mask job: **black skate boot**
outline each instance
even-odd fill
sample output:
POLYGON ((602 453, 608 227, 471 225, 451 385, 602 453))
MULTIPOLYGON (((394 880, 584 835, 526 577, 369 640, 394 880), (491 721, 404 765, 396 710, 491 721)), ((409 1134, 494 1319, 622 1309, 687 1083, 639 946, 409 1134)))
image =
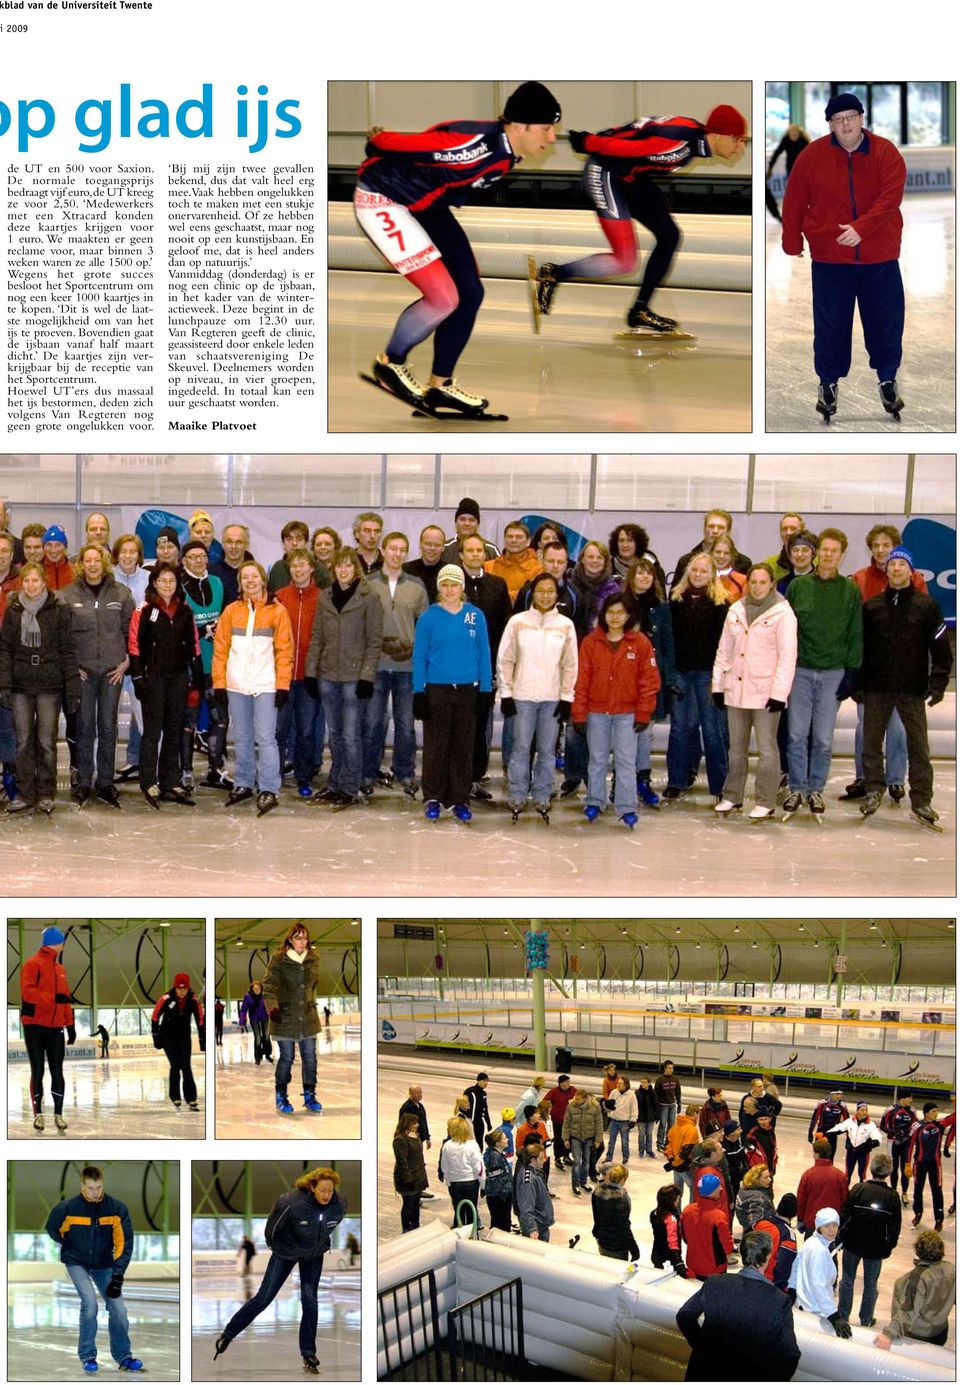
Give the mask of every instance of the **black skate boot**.
POLYGON ((839 797, 839 801, 845 801, 865 798, 866 792, 866 781, 862 778, 855 778, 852 782, 846 785, 845 790, 839 797))
POLYGON ((878 387, 881 400, 884 410, 894 417, 895 421, 899 422, 904 403, 900 395, 895 379, 879 382, 878 387))
POLYGON ((865 794, 860 806, 860 812, 865 817, 870 816, 877 812, 882 803, 883 797, 882 792, 874 791, 865 794))
POLYGON ((372 376, 386 390, 407 403, 416 406, 423 402, 425 389, 406 365, 375 360, 372 366, 372 376))
POLYGON ((316 1356, 310 1355, 303 1355, 303 1368, 307 1373, 320 1374, 320 1365, 319 1360, 316 1356))
POLYGON ((558 287, 558 281, 556 277, 556 265, 549 263, 544 263, 539 268, 536 275, 536 293, 538 305, 542 315, 550 315, 553 298, 558 287))
POLYGON ((448 378, 439 386, 428 386, 422 400, 423 406, 428 410, 446 409, 461 413, 467 416, 479 414, 487 408, 489 400, 462 389, 453 378, 448 378))
POLYGON ((820 381, 818 389, 818 397, 816 405, 817 412, 823 417, 827 424, 837 411, 838 393, 838 386, 836 382, 820 381))
POLYGON ((667 333, 676 332, 679 326, 677 320, 654 313, 646 304, 638 300, 634 303, 627 316, 627 326, 632 330, 643 330, 653 332, 667 333))

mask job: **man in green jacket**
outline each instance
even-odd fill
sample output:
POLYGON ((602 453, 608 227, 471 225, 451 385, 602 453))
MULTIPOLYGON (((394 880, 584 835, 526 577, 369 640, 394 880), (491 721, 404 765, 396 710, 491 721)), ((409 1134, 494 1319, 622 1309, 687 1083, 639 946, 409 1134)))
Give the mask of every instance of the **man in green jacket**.
POLYGON ((805 798, 812 813, 823 814, 825 807, 823 792, 830 769, 833 734, 840 702, 852 693, 854 674, 861 664, 863 639, 860 595, 856 583, 840 574, 840 564, 847 547, 847 537, 840 529, 828 528, 818 538, 818 564, 814 573, 794 579, 785 593, 798 621, 798 653, 796 673, 789 697, 787 754, 790 789, 782 807, 786 814, 796 813, 805 798))

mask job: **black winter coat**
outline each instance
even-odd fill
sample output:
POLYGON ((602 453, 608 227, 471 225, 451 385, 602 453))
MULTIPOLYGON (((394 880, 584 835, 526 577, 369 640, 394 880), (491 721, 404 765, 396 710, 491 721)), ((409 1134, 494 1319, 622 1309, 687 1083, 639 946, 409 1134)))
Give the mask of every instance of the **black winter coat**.
POLYGON ((317 992, 320 976, 319 956, 310 948, 302 963, 292 961, 284 953, 271 955, 263 983, 263 997, 268 1013, 276 1009, 280 1012, 278 1018, 269 1020, 271 1037, 297 1040, 316 1035, 321 1030, 321 1021, 317 1009, 317 992))
POLYGON ((328 1204, 321 1206, 311 1192, 305 1189, 296 1188, 279 1197, 267 1220, 264 1233, 265 1239, 273 1254, 281 1259, 301 1260, 319 1257, 330 1249, 332 1232, 347 1213, 346 1201, 336 1191, 328 1204))
POLYGON ((864 1259, 887 1259, 897 1244, 901 1229, 901 1202, 898 1193, 884 1181, 870 1178, 853 1187, 848 1194, 840 1211, 840 1224, 839 1241, 846 1248, 864 1259))
POLYGON ((199 651, 199 638, 193 612, 185 600, 179 601, 172 617, 148 598, 135 614, 131 624, 129 643, 131 657, 130 674, 132 679, 189 671, 193 686, 203 688, 203 674, 199 651))
POLYGON ((926 697, 929 692, 944 692, 951 672, 952 654, 940 607, 932 597, 911 587, 896 591, 889 588, 867 601, 863 606, 864 640, 861 686, 865 692, 885 692, 926 697))
POLYGON ((693 1348, 685 1377, 689 1381, 790 1381, 801 1358, 794 1333, 792 1304, 788 1296, 756 1270, 732 1274, 711 1275, 677 1312, 677 1325, 693 1348))
POLYGON ((37 620, 41 633, 41 643, 38 649, 23 645, 21 638, 21 620, 23 612, 19 592, 11 596, 0 633, 0 692, 58 692, 64 687, 67 700, 80 700, 80 682, 73 635, 73 622, 69 610, 49 591, 46 600, 37 614, 37 620))
POLYGON ((398 1136, 393 1139, 393 1150, 395 1158, 394 1175, 394 1189, 401 1194, 410 1194, 422 1192, 428 1185, 425 1167, 424 1146, 419 1137, 398 1136))
POLYGON ((659 1117, 659 1104, 655 1090, 652 1085, 644 1089, 638 1085, 634 1088, 638 1109, 638 1122, 642 1124, 657 1121, 659 1117))
POLYGON ((615 1255, 622 1255, 625 1251, 633 1258, 637 1258, 639 1251, 631 1227, 631 1198, 621 1186, 604 1182, 599 1185, 592 1194, 593 1225, 592 1232, 600 1248, 615 1255))
POLYGON ((195 1017, 201 1052, 205 1051, 205 1031, 203 1013, 199 1000, 190 989, 186 993, 182 1008, 175 992, 172 988, 158 1000, 152 1015, 152 1035, 155 1047, 165 1047, 178 1044, 182 1040, 191 1041, 191 1022, 195 1017))
POLYGON ((674 656, 676 670, 681 673, 712 670, 729 606, 726 602, 718 607, 705 595, 692 600, 686 592, 679 601, 670 600, 674 640, 674 656))

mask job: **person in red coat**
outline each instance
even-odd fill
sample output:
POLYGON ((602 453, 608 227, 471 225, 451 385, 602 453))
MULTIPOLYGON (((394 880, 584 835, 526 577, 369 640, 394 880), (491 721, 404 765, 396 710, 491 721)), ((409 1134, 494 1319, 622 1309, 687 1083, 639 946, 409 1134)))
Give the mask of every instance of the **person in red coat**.
POLYGON ((66 935, 53 924, 43 931, 39 951, 22 964, 20 974, 21 1018, 30 1066, 30 1090, 34 1128, 41 1131, 45 1128, 42 1111, 44 1064, 49 1065, 56 1129, 65 1131, 67 1124, 63 1116, 64 1084, 63 1064, 65 1052, 64 1029, 67 1043, 74 1045, 76 1038, 72 1000, 64 968, 60 961, 66 935))
POLYGON ((615 807, 619 820, 632 829, 637 823, 636 756, 636 735, 647 728, 655 708, 660 678, 651 641, 637 629, 637 615, 622 594, 612 593, 602 602, 596 628, 585 638, 579 649, 579 667, 572 714, 573 727, 586 735, 589 753, 587 804, 583 813, 591 823, 601 815, 608 801, 606 774, 612 747, 616 780, 615 807))
POLYGON ((833 1165, 833 1151, 828 1140, 820 1136, 813 1142, 814 1165, 803 1172, 797 1190, 797 1227, 807 1235, 814 1234, 816 1213, 823 1208, 842 1206, 848 1192, 847 1181, 844 1173, 833 1165))
POLYGON ((776 1134, 772 1126, 772 1117, 768 1115, 760 1115, 757 1119, 757 1124, 748 1131, 743 1142, 747 1153, 747 1166, 764 1165, 768 1166, 773 1176, 776 1172, 778 1153, 776 1134))
POLYGON ((689 1274, 703 1280, 713 1275, 726 1273, 728 1256, 733 1253, 734 1247, 729 1223, 720 1202, 722 1178, 715 1173, 706 1175, 701 1179, 697 1200, 688 1204, 681 1214, 683 1235, 687 1245, 686 1265, 689 1274))
POLYGON ((811 253, 814 324, 814 364, 820 382, 817 409, 827 421, 836 412, 838 381, 850 372, 854 307, 858 305, 870 366, 877 371, 882 406, 897 417, 903 405, 895 380, 902 356, 904 297, 899 261, 903 219, 900 211, 906 179, 906 163, 893 143, 863 128, 864 107, 854 94, 833 95, 824 112, 832 133, 809 144, 798 157, 788 182, 782 209, 782 248, 787 255, 802 257, 804 237, 811 253))

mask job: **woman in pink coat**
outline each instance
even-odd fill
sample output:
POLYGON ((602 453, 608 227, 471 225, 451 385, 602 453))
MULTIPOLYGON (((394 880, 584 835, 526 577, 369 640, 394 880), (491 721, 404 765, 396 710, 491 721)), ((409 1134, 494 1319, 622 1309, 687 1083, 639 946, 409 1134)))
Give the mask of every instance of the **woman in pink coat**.
POLYGON ((723 815, 742 808, 747 772, 751 728, 755 731, 759 759, 756 774, 756 804, 748 816, 759 821, 774 814, 780 773, 776 731, 793 682, 797 653, 797 624, 792 608, 776 590, 772 569, 765 563, 752 565, 747 575, 747 588, 742 598, 732 605, 727 615, 714 663, 712 683, 714 704, 726 707, 730 741, 728 771, 716 812, 723 815))

